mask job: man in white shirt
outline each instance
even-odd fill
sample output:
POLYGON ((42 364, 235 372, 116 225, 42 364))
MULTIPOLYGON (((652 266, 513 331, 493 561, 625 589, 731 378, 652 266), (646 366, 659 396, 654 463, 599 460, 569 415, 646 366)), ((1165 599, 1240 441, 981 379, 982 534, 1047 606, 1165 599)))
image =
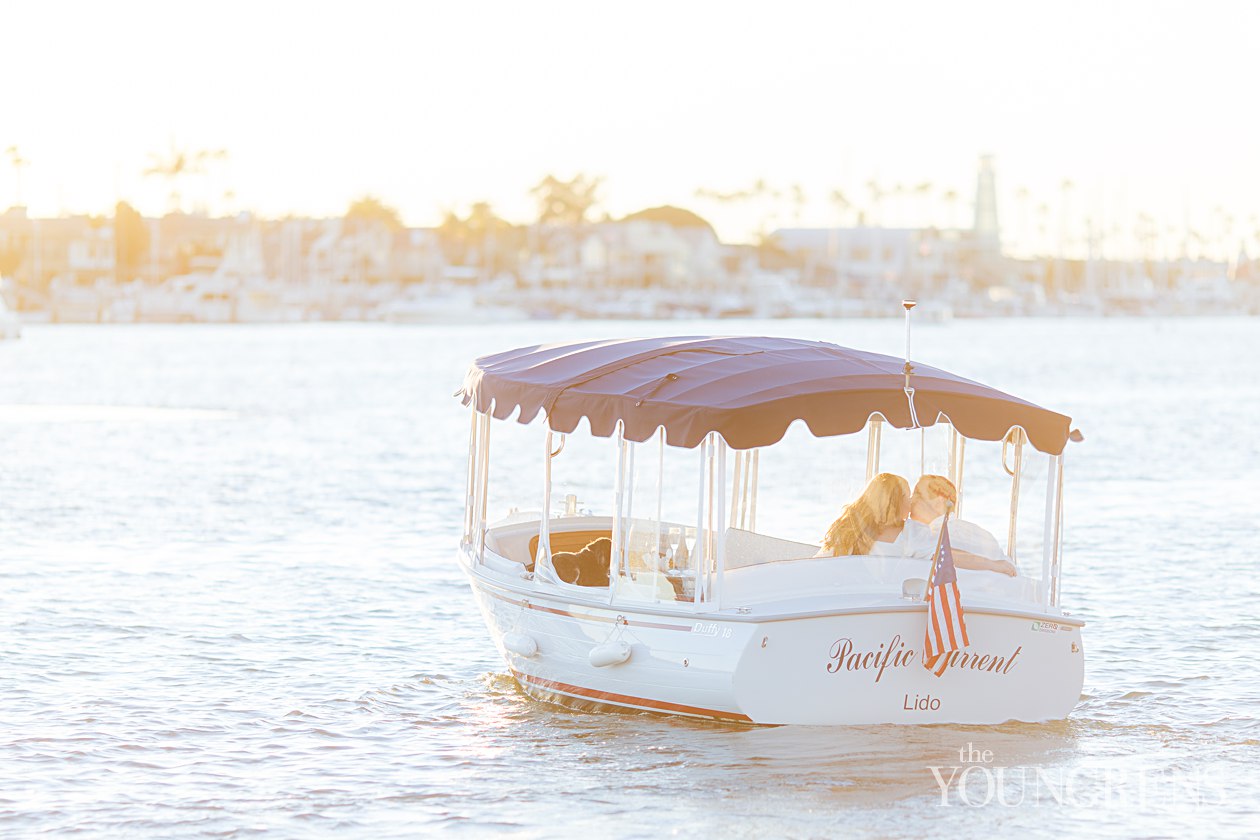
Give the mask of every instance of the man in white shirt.
MULTIPOLYGON (((951 545, 955 564, 958 568, 984 570, 1015 576, 1017 572, 1013 563, 1005 556, 993 535, 979 526, 962 520, 950 520, 951 545)), ((924 474, 918 481, 911 496, 910 519, 932 528, 934 535, 939 535, 942 518, 957 502, 957 489, 945 476, 924 474)))

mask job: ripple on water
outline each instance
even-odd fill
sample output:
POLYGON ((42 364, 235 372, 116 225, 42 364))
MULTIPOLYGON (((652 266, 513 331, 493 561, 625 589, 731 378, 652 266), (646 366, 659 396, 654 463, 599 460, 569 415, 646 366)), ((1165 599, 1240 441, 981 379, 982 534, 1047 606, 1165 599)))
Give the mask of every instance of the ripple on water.
MULTIPOLYGON (((1087 675, 1080 705, 1068 721, 1044 725, 816 728, 756 728, 635 713, 608 714, 535 702, 506 674, 452 557, 461 515, 467 418, 449 395, 470 359, 490 349, 483 330, 342 325, 192 329, 30 328, 19 343, 1 345, 0 405, 121 406, 130 409, 6 415, 6 480, 0 483, 0 631, 0 833, 10 836, 373 836, 657 837, 681 833, 725 838, 942 835, 1113 836, 1232 833, 1254 817, 1258 772, 1259 537, 1250 503, 1260 466, 1253 430, 1260 394, 1239 388, 1214 360, 1260 356, 1260 332, 1250 320, 957 322, 933 332, 933 355, 980 379, 1023 384, 1074 414, 1089 438, 1069 462, 1065 602, 1086 619, 1087 675), (1107 772, 1121 779, 1113 802, 1030 800, 1016 807, 943 807, 930 767, 954 767, 967 743, 993 751, 995 764, 1060 781, 1075 773, 1095 792, 1107 772), (1229 387, 1216 434, 1199 434, 1201 406, 1229 387), (1154 785, 1144 802, 1135 795, 1140 772, 1154 785), (1168 528, 1168 509, 1195 527, 1168 528), (1131 405, 1138 395, 1149 409, 1137 423, 1131 405), (1207 804, 1187 800, 1191 790, 1215 797, 1207 804)), ((504 325, 493 338, 497 347, 623 332, 711 331, 711 324, 504 325)), ((888 344, 886 323, 844 323, 847 343, 878 348, 888 344)), ((842 325, 779 322, 728 327, 817 337, 842 325)), ((500 446, 505 468, 526 456, 500 446)))

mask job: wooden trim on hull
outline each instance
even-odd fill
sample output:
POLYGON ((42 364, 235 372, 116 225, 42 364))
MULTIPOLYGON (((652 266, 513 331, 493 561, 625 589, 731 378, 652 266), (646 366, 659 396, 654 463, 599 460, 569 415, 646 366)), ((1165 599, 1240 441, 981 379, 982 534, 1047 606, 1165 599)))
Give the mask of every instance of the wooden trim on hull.
POLYGON ((509 669, 514 678, 520 683, 527 694, 534 696, 534 690, 612 706, 749 724, 755 723, 748 716, 734 712, 726 712, 587 688, 545 679, 509 669))

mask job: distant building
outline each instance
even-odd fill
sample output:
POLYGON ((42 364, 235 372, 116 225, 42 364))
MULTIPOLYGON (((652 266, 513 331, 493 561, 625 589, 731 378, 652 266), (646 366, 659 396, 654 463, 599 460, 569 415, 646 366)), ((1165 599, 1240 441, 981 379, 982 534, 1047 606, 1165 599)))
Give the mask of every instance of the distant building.
POLYGON ((104 279, 112 279, 115 262, 113 227, 107 219, 80 215, 47 219, 29 218, 24 207, 13 207, 0 216, 0 272, 16 281, 17 308, 46 307, 53 283, 56 279, 58 288, 89 287, 104 279))
POLYGON ((993 163, 994 159, 992 155, 983 155, 980 159, 978 170, 974 209, 973 232, 977 246, 982 252, 993 255, 1001 254, 1001 242, 996 193, 996 176, 993 163))
POLYGON ((680 290, 716 289, 722 286, 725 276, 722 259, 723 249, 711 225, 692 212, 675 207, 663 206, 634 213, 620 220, 593 225, 583 238, 580 249, 580 267, 585 280, 591 285, 614 288, 656 288, 680 290))
POLYGON ((965 256, 973 247, 969 231, 857 227, 824 229, 783 229, 772 233, 772 241, 801 266, 804 285, 833 289, 848 296, 887 297, 936 288, 962 275, 965 256))
POLYGON ((804 285, 832 289, 847 296, 877 299, 910 294, 943 294, 947 289, 957 293, 960 286, 983 288, 1008 282, 1014 269, 1002 255, 996 196, 996 179, 992 156, 981 156, 978 167, 973 226, 969 229, 855 227, 826 229, 786 229, 773 232, 772 241, 800 264, 804 285))

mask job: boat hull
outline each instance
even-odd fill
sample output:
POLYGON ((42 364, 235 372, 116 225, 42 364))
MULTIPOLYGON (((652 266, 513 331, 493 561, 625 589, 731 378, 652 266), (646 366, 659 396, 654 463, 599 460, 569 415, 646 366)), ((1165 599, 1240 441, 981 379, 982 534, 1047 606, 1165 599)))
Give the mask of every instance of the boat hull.
POLYGON ((697 614, 633 609, 531 588, 485 575, 465 563, 476 598, 495 642, 524 691, 534 698, 571 705, 609 706, 755 724, 999 723, 1010 720, 1039 721, 1065 718, 1078 701, 1083 680, 1081 623, 1072 618, 1001 610, 970 609, 966 617, 971 645, 954 655, 941 677, 929 672, 921 663, 927 609, 920 603, 903 603, 806 615, 697 614), (604 665, 608 651, 628 644, 629 659, 604 665))
POLYGON ((762 640, 746 649, 731 682, 738 707, 757 722, 820 724, 911 723, 998 723, 1010 720, 1039 721, 1065 718, 1079 699, 1083 678, 1083 649, 1079 626, 1045 618, 971 610, 965 618, 971 645, 948 656, 945 670, 939 677, 921 663, 927 610, 911 612, 884 612, 784 621, 759 626, 762 640))

